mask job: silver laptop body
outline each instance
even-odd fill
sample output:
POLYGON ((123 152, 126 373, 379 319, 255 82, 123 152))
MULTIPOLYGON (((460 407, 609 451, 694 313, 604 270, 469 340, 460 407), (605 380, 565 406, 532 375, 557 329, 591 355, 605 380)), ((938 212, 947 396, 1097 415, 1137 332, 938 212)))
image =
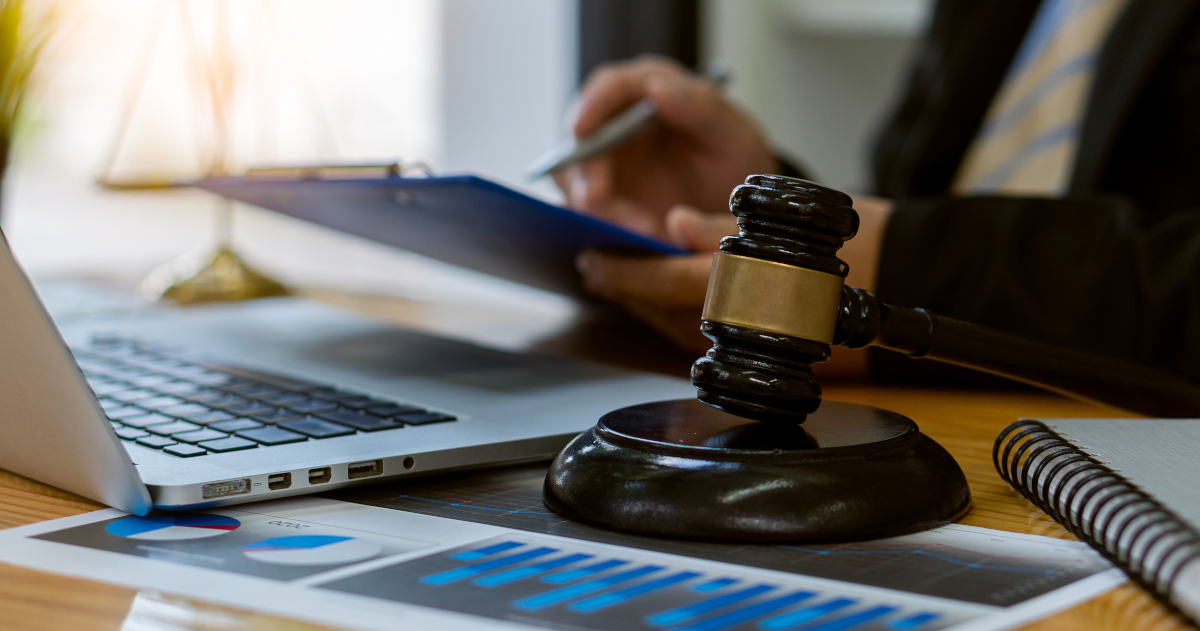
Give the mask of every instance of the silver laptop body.
POLYGON ((329 490, 346 486, 468 468, 547 459, 607 411, 648 401, 695 396, 685 380, 547 356, 506 352, 393 327, 320 304, 288 298, 185 309, 154 309, 138 315, 86 319, 56 328, 0 234, 0 455, 0 467, 133 513, 211 507, 329 490), (98 338, 120 340, 238 374, 276 376, 394 403, 413 406, 457 420, 373 431, 184 458, 120 438, 68 346, 78 349, 98 338))

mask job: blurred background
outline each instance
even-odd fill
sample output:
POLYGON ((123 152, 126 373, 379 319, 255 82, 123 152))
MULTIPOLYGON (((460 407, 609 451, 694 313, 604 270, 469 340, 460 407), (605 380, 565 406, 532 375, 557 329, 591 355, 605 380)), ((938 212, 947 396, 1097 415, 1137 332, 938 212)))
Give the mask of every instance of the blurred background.
MULTIPOLYGON (((129 288, 164 261, 212 251, 216 237, 214 201, 208 194, 184 189, 114 190, 96 185, 99 178, 121 183, 188 179, 218 169, 235 172, 250 166, 401 161, 427 163, 438 173, 473 171, 553 200, 557 193, 545 182, 531 186, 521 178, 526 165, 565 135, 563 117, 583 77, 598 63, 656 51, 692 65, 718 58, 733 71, 728 94, 756 117, 781 154, 798 160, 826 184, 850 190, 866 188, 869 142, 903 79, 913 41, 925 27, 931 0, 237 0, 25 0, 29 8, 48 8, 54 34, 41 52, 15 131, 15 150, 4 182, 0 221, 24 267, 36 278, 86 277, 129 288)), ((565 299, 477 275, 250 207, 236 207, 233 245, 251 264, 292 286, 456 303, 473 302, 511 313, 513 323, 567 317, 576 308, 565 299)))

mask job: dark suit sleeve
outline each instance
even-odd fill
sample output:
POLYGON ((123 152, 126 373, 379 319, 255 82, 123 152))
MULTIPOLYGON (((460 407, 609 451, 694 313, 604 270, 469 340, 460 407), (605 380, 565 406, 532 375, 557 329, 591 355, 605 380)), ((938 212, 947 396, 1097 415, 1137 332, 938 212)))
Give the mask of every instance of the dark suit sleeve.
MULTIPOLYGON (((1082 199, 1046 199, 998 197, 950 198, 899 201, 885 231, 876 294, 887 303, 926 308, 938 314, 999 328, 1039 340, 1163 367, 1200 381, 1200 211, 1179 211, 1147 224, 1140 209, 1126 198, 1113 196, 1082 199)), ((958 379, 964 374, 885 352, 874 355, 873 372, 883 378, 919 381, 958 379)))

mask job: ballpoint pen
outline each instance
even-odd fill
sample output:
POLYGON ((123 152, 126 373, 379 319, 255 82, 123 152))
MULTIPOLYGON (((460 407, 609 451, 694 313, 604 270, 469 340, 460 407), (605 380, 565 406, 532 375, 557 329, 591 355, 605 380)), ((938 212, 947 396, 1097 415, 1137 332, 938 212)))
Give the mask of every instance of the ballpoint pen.
MULTIPOLYGON (((534 161, 527 169, 529 179, 534 180, 558 170, 582 161, 625 142, 646 128, 657 114, 657 108, 649 98, 643 98, 606 122, 592 134, 582 139, 570 137, 561 142, 534 161)), ((707 64, 704 75, 718 87, 722 87, 729 81, 729 71, 723 64, 714 61, 707 64)))

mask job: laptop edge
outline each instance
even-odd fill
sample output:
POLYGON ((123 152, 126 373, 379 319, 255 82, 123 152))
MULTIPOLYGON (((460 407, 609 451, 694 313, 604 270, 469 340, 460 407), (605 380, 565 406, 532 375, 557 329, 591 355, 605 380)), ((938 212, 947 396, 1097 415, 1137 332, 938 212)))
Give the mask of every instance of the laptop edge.
POLYGON ((0 296, 7 297, 0 311, 0 397, 7 415, 0 417, 5 436, 0 442, 0 461, 4 469, 141 516, 151 511, 151 495, 101 409, 96 398, 46 310, 12 254, 4 235, 0 230, 0 296))

